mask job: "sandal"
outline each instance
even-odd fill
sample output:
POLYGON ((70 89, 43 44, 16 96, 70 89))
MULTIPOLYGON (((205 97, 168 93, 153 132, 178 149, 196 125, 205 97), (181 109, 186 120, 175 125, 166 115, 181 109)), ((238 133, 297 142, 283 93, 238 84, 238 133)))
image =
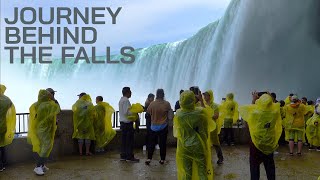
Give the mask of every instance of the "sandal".
POLYGON ((87 155, 85 156, 90 156, 94 155, 90 152, 85 154, 87 155))
POLYGON ((145 163, 146 165, 150 165, 151 161, 150 159, 146 160, 145 163))
POLYGON ((301 153, 301 152, 296 154, 299 156, 303 155, 301 153))
POLYGON ((293 156, 293 153, 289 153, 290 156, 293 156))
POLYGON ((160 160, 159 163, 163 165, 165 161, 164 160, 160 160))

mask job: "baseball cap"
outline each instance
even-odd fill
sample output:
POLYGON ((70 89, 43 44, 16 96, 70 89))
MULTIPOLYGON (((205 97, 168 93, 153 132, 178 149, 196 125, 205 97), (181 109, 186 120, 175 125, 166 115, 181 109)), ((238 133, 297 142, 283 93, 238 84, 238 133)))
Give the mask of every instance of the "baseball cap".
POLYGON ((84 92, 81 93, 77 95, 77 96, 81 97, 87 94, 84 92))
POLYGON ((52 94, 53 93, 57 92, 58 91, 54 91, 52 88, 47 88, 46 90, 52 94))

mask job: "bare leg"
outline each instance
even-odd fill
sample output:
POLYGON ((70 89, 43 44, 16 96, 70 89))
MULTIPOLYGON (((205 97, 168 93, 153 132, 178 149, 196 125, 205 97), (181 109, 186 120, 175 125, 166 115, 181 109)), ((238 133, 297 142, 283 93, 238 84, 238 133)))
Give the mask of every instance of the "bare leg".
POLYGON ((86 143, 86 154, 90 154, 90 147, 91 143, 86 143))
POLYGON ((302 141, 298 141, 298 153, 301 153, 303 144, 302 141))
POLYGON ((289 140, 289 145, 290 153, 293 153, 294 145, 294 141, 293 140, 289 140))
POLYGON ((80 155, 84 154, 82 153, 83 147, 83 143, 79 143, 79 151, 80 155))

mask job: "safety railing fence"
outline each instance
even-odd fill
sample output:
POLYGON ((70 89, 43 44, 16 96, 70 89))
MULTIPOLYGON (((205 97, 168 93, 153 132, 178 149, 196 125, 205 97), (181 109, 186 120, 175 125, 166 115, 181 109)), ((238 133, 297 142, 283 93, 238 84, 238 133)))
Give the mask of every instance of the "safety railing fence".
MULTIPOLYGON (((16 116, 16 133, 15 131, 16 136, 23 135, 21 134, 26 134, 28 131, 29 113, 17 113, 16 116)), ((118 129, 120 128, 119 115, 119 111, 117 111, 113 113, 112 118, 112 126, 114 129, 118 129)), ((146 128, 146 125, 145 112, 139 114, 140 120, 140 127, 142 128, 146 128)), ((236 128, 242 128, 243 126, 243 121, 242 119, 238 121, 238 123, 233 127, 236 128)), ((59 119, 62 121, 63 121, 63 119, 59 119)))
MULTIPOLYGON (((29 113, 17 113, 16 116, 16 130, 15 134, 26 134, 28 131, 29 113)), ((112 127, 116 129, 118 129, 120 128, 119 115, 119 111, 117 111, 113 113, 112 118, 112 127)), ((140 127, 144 128, 145 126, 146 128, 145 112, 139 114, 140 120, 140 127)), ((58 119, 62 121, 64 120, 62 119, 58 119)))
POLYGON ((28 125, 29 117, 29 113, 17 113, 16 116, 16 134, 26 134, 28 131, 28 125))

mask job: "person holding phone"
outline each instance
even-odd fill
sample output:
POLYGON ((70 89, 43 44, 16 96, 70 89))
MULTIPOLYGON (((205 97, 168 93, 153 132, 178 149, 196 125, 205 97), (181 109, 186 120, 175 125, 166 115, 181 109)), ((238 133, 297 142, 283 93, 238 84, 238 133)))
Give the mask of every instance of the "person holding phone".
POLYGON ((294 143, 297 142, 298 146, 297 156, 301 156, 302 147, 305 140, 305 135, 304 137, 305 129, 305 122, 304 117, 307 112, 306 106, 299 100, 297 95, 293 95, 291 98, 291 103, 286 105, 285 108, 286 116, 284 120, 285 134, 285 138, 289 143, 289 145, 290 155, 293 156, 294 143))
POLYGON ((264 165, 267 177, 268 180, 275 180, 275 171, 274 152, 278 147, 278 141, 281 135, 282 130, 280 110, 280 103, 273 103, 272 97, 268 93, 261 96, 259 96, 257 92, 252 92, 252 105, 248 105, 240 106, 239 111, 241 116, 244 120, 248 126, 250 133, 251 140, 250 143, 250 154, 249 158, 251 179, 254 180, 258 180, 260 177, 260 164, 263 163, 264 165))

